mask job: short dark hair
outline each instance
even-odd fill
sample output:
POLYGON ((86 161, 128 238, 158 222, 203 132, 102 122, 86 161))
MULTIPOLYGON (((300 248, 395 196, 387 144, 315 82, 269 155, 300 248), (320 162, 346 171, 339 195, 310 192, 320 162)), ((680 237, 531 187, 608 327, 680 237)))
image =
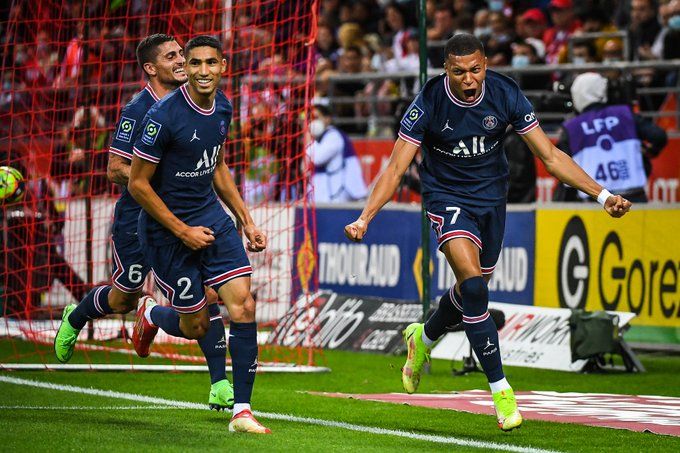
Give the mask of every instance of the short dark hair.
POLYGON ((329 118, 333 115, 331 110, 328 106, 321 104, 314 104, 312 107, 320 112, 322 116, 329 118))
POLYGON ((212 36, 206 35, 201 35, 193 38, 188 41, 185 46, 184 51, 185 57, 189 58, 188 57, 189 52, 193 49, 199 47, 209 47, 213 48, 217 50, 219 55, 222 56, 222 48, 219 40, 212 36))
POLYGON ((478 38, 471 34, 467 33, 459 33, 450 38, 447 42, 445 48, 445 61, 451 55, 461 56, 470 55, 478 51, 485 56, 485 52, 483 44, 478 38))
POLYGON ((150 35, 143 39, 138 45, 136 49, 136 56, 139 66, 143 69, 144 64, 148 62, 154 63, 159 53, 158 48, 160 45, 166 42, 175 41, 173 36, 159 33, 150 35))
POLYGON ((582 48, 586 48, 589 57, 593 58, 597 58, 597 50, 595 45, 592 40, 575 40, 572 45, 572 49, 577 47, 582 48))

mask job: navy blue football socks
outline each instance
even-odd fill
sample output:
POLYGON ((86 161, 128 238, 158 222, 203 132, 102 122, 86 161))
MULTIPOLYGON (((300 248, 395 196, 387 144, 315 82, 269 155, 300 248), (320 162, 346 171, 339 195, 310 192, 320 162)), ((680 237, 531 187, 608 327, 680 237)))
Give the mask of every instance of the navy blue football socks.
POLYGON ((462 307, 458 308, 455 306, 461 304, 452 297, 457 297, 454 293, 455 289, 453 285, 448 292, 447 291, 441 296, 438 307, 424 325, 424 333, 431 342, 437 341, 442 336, 449 330, 461 322, 463 318, 462 307))
POLYGON ((69 315, 68 320, 71 326, 75 329, 81 330, 89 320, 98 319, 113 313, 108 302, 108 295, 112 288, 110 285, 94 287, 82 300, 74 310, 69 315))
POLYGON ((485 373, 489 382, 497 382, 504 378, 501 359, 497 329, 495 324, 488 311, 488 287, 482 276, 466 279, 460 284, 460 288, 463 304, 463 321, 466 334, 485 373))
POLYGON ((208 305, 208 311, 210 319, 210 326, 205 336, 198 340, 199 345, 205 357, 210 374, 211 384, 215 383, 226 378, 226 369, 225 371, 226 362, 227 342, 226 342, 224 326, 218 303, 208 305))
POLYGON ((157 326, 168 334, 172 336, 186 338, 186 337, 182 332, 179 325, 180 319, 179 315, 173 308, 157 305, 151 309, 150 316, 152 323, 157 326))
POLYGON ((233 372, 234 400, 236 404, 243 403, 250 403, 257 367, 258 348, 256 322, 246 323, 241 323, 231 322, 229 335, 230 339, 229 344, 229 350, 232 360, 233 372))

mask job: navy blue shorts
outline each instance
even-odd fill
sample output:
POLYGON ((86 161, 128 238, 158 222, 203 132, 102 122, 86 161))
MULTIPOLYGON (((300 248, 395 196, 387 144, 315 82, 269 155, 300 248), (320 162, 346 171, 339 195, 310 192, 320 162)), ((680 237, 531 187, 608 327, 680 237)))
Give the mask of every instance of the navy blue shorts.
POLYGON ((125 293, 135 293, 141 290, 144 284, 145 278, 151 269, 146 260, 144 250, 138 239, 137 235, 122 233, 112 235, 112 243, 113 265, 112 282, 113 286, 125 293))
POLYGON ((202 309, 206 304, 204 286, 210 286, 216 291, 224 284, 233 279, 252 274, 252 269, 241 239, 232 223, 228 229, 216 234, 214 242, 204 250, 192 251, 181 242, 177 242, 160 246, 149 246, 146 251, 157 284, 174 309, 180 313, 193 313, 202 309))
POLYGON ((439 197, 435 200, 426 200, 425 203, 429 219, 437 237, 438 247, 441 251, 442 245, 449 240, 456 238, 465 238, 471 240, 480 250, 480 262, 482 274, 489 274, 493 273, 501 251, 504 235, 506 211, 506 205, 490 206, 471 206, 452 199, 446 200, 439 197))

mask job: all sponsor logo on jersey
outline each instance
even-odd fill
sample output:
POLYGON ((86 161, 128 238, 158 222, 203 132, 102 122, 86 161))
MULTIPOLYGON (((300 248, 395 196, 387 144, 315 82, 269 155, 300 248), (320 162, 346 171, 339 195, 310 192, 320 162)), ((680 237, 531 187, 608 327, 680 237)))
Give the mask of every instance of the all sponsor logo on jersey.
POLYGON ((142 136, 142 142, 147 145, 152 146, 155 142, 162 127, 162 125, 152 119, 149 119, 144 129, 142 136))
POLYGON ((469 148, 462 139, 450 152, 436 146, 432 147, 439 152, 450 156, 466 158, 479 156, 487 153, 493 150, 498 145, 498 141, 494 142, 490 147, 485 147, 485 136, 473 136, 471 144, 469 148))
POLYGON ((526 114, 524 117, 524 121, 528 123, 532 122, 536 120, 536 116, 534 112, 533 111, 529 114, 526 114))
POLYGON ((204 150, 202 157, 197 161, 194 171, 179 171, 174 175, 177 177, 189 178, 198 177, 213 173, 215 168, 220 147, 220 145, 215 145, 212 149, 212 154, 209 154, 207 149, 204 150))
POLYGON ((130 143, 131 141, 134 129, 136 122, 134 119, 122 116, 116 135, 116 139, 130 143))
POLYGON ((418 107, 417 105, 413 104, 408 111, 404 116, 400 124, 405 128, 410 131, 417 122, 424 114, 423 110, 418 107))
POLYGON ((495 116, 491 115, 487 116, 483 119, 483 125, 485 129, 490 130, 494 129, 497 126, 498 122, 495 116))

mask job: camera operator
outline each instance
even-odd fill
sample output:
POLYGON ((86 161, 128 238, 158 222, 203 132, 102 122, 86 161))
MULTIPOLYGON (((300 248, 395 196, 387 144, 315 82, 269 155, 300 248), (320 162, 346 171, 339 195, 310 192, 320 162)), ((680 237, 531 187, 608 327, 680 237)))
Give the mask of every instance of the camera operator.
MULTIPOLYGON (((664 130, 634 113, 628 104, 607 105, 607 79, 600 74, 589 72, 577 76, 571 88, 574 107, 578 115, 562 124, 558 147, 568 154, 594 179, 599 183, 607 186, 615 194, 621 195, 633 202, 647 202, 645 188, 651 168, 650 159, 657 156, 667 143, 667 135, 664 130)), ((554 201, 587 201, 586 195, 561 185, 555 193, 554 201)))

